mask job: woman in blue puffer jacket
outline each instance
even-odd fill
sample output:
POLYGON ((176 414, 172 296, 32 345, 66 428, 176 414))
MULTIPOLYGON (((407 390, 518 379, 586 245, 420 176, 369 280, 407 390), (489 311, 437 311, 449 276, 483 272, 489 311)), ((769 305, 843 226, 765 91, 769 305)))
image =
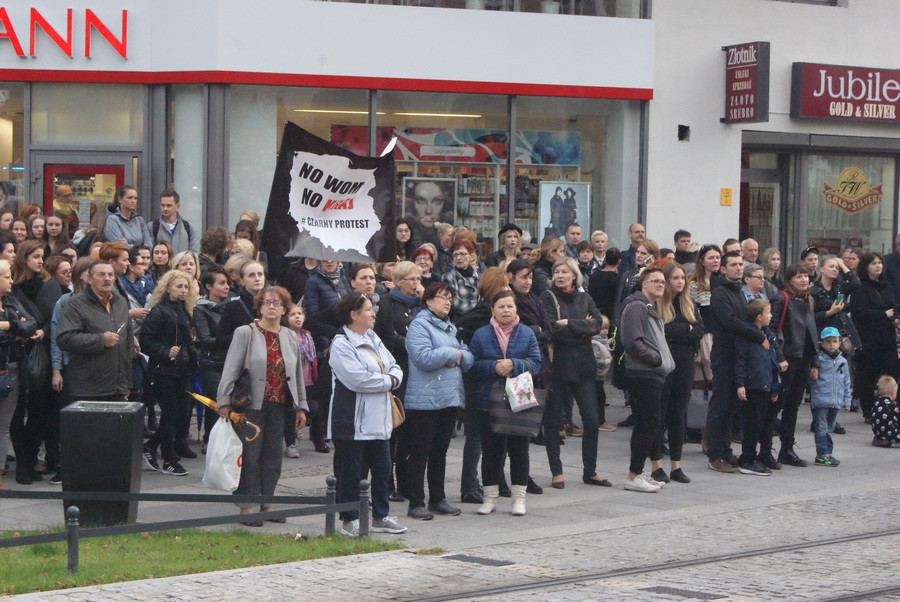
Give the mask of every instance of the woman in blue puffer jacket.
POLYGON ((410 325, 407 332, 405 344, 409 359, 409 378, 404 403, 406 411, 406 431, 410 439, 405 447, 409 455, 407 463, 407 496, 410 502, 408 516, 427 521, 433 518, 432 511, 444 515, 459 515, 462 511, 447 504, 444 488, 446 457, 457 409, 465 406, 462 372, 468 371, 475 361, 467 346, 457 340, 457 329, 448 318, 453 302, 453 290, 449 284, 441 282, 429 285, 422 297, 423 308, 410 325), (425 508, 424 483, 426 468, 428 473, 429 503, 425 508))

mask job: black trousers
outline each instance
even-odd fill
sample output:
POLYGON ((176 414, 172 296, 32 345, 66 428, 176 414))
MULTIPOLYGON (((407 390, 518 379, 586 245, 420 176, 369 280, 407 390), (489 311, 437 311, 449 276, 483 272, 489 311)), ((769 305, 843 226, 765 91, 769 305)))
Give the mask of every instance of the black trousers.
POLYGON ((707 454, 710 462, 727 458, 732 455, 731 442, 733 414, 738 410, 738 402, 734 380, 734 359, 725 362, 715 361, 711 364, 713 378, 707 414, 706 432, 707 440, 707 454))
POLYGON ((694 361, 693 354, 674 354, 675 370, 667 376, 662 390, 660 406, 661 424, 658 434, 651 449, 650 460, 659 461, 662 457, 662 444, 663 434, 667 432, 671 461, 680 461, 685 438, 686 412, 687 404, 690 398, 694 376, 694 361))
POLYGON ((481 437, 482 450, 481 465, 483 486, 499 485, 503 479, 503 468, 507 452, 510 460, 510 470, 511 484, 527 486, 529 473, 529 447, 530 441, 528 437, 509 436, 495 433, 491 430, 490 411, 478 409, 476 415, 481 437))
POLYGON ((856 392, 858 396, 862 412, 865 418, 870 418, 875 398, 875 390, 877 381, 883 374, 898 378, 898 361, 897 354, 894 349, 880 350, 871 350, 861 349, 855 357, 857 369, 856 392))
MULTIPOLYGON (((45 386, 35 390, 28 390, 21 392, 10 425, 10 437, 16 456, 16 474, 30 474, 37 463, 37 457, 41 441, 45 441, 49 437, 53 443, 53 436, 50 431, 53 420, 52 416, 55 405, 50 397, 52 392, 49 382, 45 386)), ((22 383, 27 379, 23 370, 20 374, 22 383)), ((58 435, 54 443, 58 449, 58 435)))
POLYGON ((436 504, 446 499, 444 484, 446 467, 446 456, 455 422, 457 408, 447 408, 438 410, 406 410, 405 426, 408 433, 408 441, 407 478, 405 486, 410 508, 425 506, 424 480, 427 472, 429 495, 429 505, 436 504))
POLYGON ((544 436, 547 455, 552 475, 556 476, 564 474, 560 456, 559 436, 560 424, 560 409, 566 397, 570 392, 578 405, 584 431, 582 442, 583 477, 590 478, 596 475, 596 463, 598 447, 598 430, 597 395, 595 389, 595 382, 592 378, 576 382, 553 379, 544 414, 544 436))
MULTIPOLYGON (((777 405, 771 401, 772 393, 762 390, 746 389, 746 400, 741 401, 743 413, 743 424, 742 453, 739 462, 750 464, 754 463, 759 456, 757 448, 761 440, 770 410, 770 406, 777 405)), ((770 451, 772 437, 770 424, 769 426, 767 451, 770 451)), ((773 417, 778 412, 772 412, 773 417)))
POLYGON ((190 376, 157 375, 154 384, 154 396, 161 407, 161 416, 158 428, 145 445, 154 450, 160 446, 162 456, 166 462, 175 461, 176 455, 174 445, 175 439, 183 423, 187 407, 188 421, 192 405, 192 401, 187 392, 190 381, 190 376))
POLYGON ((629 471, 634 474, 641 474, 654 443, 660 437, 659 432, 661 428, 660 405, 664 381, 631 374, 627 374, 628 386, 632 396, 632 413, 634 417, 634 425, 631 437, 631 453, 629 471))
POLYGON ((810 362, 809 358, 788 358, 788 370, 782 374, 782 388, 778 404, 781 408, 782 413, 780 430, 781 450, 786 451, 793 449, 795 437, 795 431, 798 412, 809 380, 810 362))

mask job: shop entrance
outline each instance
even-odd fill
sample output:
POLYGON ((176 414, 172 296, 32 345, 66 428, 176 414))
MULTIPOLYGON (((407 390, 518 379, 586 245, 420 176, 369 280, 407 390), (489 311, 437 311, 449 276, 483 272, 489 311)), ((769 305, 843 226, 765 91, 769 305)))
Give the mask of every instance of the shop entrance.
POLYGON ((760 252, 769 247, 777 247, 784 257, 794 257, 794 238, 790 235, 796 225, 795 216, 786 208, 794 206, 792 202, 793 193, 792 180, 793 163, 791 155, 771 152, 743 152, 742 159, 740 198, 740 225, 739 232, 741 240, 751 237, 758 242, 760 252))
POLYGON ((135 185, 139 157, 131 153, 36 152, 32 154, 31 189, 31 198, 40 204, 45 214, 56 209, 67 215, 70 232, 87 226, 95 212, 105 208, 114 198, 116 188, 125 184, 135 185), (72 195, 54 199, 55 188, 62 185, 70 186, 72 195))

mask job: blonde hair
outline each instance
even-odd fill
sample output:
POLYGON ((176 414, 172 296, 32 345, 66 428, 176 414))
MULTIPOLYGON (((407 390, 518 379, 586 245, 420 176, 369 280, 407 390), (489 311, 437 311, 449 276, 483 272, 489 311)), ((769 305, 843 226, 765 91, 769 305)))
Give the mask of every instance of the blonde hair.
POLYGON ((172 266, 174 269, 178 269, 178 266, 188 257, 192 257, 194 261, 195 267, 195 274, 194 278, 198 280, 200 269, 199 258, 197 254, 189 250, 178 253, 172 260, 172 266))
MULTIPOLYGON (((675 319, 674 301, 674 294, 669 285, 669 281, 673 273, 677 270, 681 270, 686 277, 686 271, 683 266, 673 261, 671 261, 662 266, 662 270, 666 278, 666 285, 663 295, 656 303, 656 308, 659 315, 664 324, 668 324, 675 319)), ((681 313, 690 324, 696 324, 697 320, 694 302, 684 289, 679 296, 679 308, 681 313)))
POLYGON ((596 236, 606 236, 608 241, 608 236, 605 232, 605 231, 598 229, 591 233, 590 237, 588 238, 591 240, 596 236))
POLYGON ((231 249, 233 254, 241 254, 252 259, 256 259, 255 248, 252 242, 247 239, 234 239, 231 245, 231 249))
POLYGON ((11 265, 9 261, 5 259, 0 259, 0 273, 7 272, 7 271, 11 273, 12 270, 11 265))
POLYGON ((557 237, 545 237, 541 242, 539 250, 541 259, 546 259, 550 252, 565 248, 565 243, 557 237))
POLYGON ((887 396, 891 393, 896 393, 898 386, 896 381, 893 377, 886 375, 882 375, 877 382, 877 391, 880 396, 887 396))
MULTIPOLYGON (((556 268, 564 265, 568 267, 575 277, 574 286, 576 289, 581 287, 583 283, 583 276, 581 271, 576 262, 573 258, 567 256, 557 260, 553 265, 553 271, 555 272, 556 268)), ((552 279, 552 272, 551 277, 552 279)))
POLYGON ((193 312, 197 299, 197 294, 193 288, 190 275, 180 270, 172 269, 167 272, 158 282, 151 296, 150 305, 154 307, 158 305, 163 300, 172 281, 179 278, 183 279, 188 285, 188 289, 187 296, 185 300, 185 308, 189 316, 193 317, 193 312))
POLYGON ((394 265, 392 273, 392 281, 396 286, 403 279, 411 275, 416 275, 421 276, 422 273, 421 268, 411 261, 401 261, 394 265))

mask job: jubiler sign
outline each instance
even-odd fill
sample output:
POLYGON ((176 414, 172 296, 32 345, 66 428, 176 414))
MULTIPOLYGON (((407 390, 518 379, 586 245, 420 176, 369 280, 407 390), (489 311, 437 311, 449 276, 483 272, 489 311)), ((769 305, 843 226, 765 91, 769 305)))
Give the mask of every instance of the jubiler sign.
POLYGON ((795 118, 818 118, 848 121, 864 121, 899 124, 898 113, 900 106, 900 70, 801 63, 793 63, 792 75, 791 116, 795 118))
POLYGON ((767 122, 769 101, 769 42, 754 42, 721 48, 726 54, 726 66, 725 117, 720 120, 727 123, 767 122))

